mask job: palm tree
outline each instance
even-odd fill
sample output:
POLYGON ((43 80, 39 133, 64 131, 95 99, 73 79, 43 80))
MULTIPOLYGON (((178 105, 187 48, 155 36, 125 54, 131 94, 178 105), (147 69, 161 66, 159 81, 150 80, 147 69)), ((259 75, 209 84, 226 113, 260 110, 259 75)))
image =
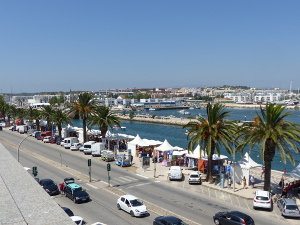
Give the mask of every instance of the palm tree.
POLYGON ((198 143, 200 147, 200 151, 204 150, 208 157, 208 164, 206 181, 212 181, 212 169, 213 171, 212 157, 215 152, 215 150, 219 156, 222 145, 226 149, 229 154, 232 155, 232 146, 236 132, 236 127, 233 121, 225 120, 225 118, 229 116, 230 111, 224 111, 225 106, 221 104, 214 104, 208 103, 206 108, 207 118, 201 117, 196 118, 194 117, 188 117, 193 120, 187 124, 182 128, 189 128, 187 137, 190 141, 188 144, 188 150, 193 152, 198 143))
POLYGON ((244 148, 249 145, 251 151, 254 146, 257 145, 260 147, 260 152, 265 168, 265 172, 264 191, 270 191, 271 168, 271 164, 277 150, 280 154, 283 162, 286 163, 286 157, 294 164, 296 164, 290 153, 291 148, 296 152, 299 152, 300 136, 300 125, 283 120, 292 113, 289 111, 284 112, 286 106, 271 104, 267 104, 265 110, 260 106, 260 110, 261 116, 257 112, 257 116, 254 117, 254 121, 250 124, 244 126, 240 129, 239 134, 240 145, 237 147, 237 151, 243 151, 244 148))
POLYGON ((86 125, 87 119, 95 107, 94 99, 94 95, 91 93, 86 93, 79 94, 78 98, 74 105, 72 107, 70 111, 70 116, 71 114, 75 115, 75 113, 79 113, 80 118, 82 119, 83 127, 83 134, 84 142, 88 141, 87 140, 86 129, 86 125))
POLYGON ((23 108, 16 108, 16 115, 19 120, 20 118, 20 125, 24 125, 24 120, 26 116, 27 113, 25 109, 23 108))
POLYGON ((41 114, 44 119, 46 119, 47 123, 47 129, 48 131, 52 130, 52 128, 51 121, 52 123, 52 118, 54 111, 53 107, 50 105, 45 105, 41 107, 43 108, 42 109, 41 114))
POLYGON ((44 113, 41 110, 34 108, 30 106, 27 111, 28 119, 31 121, 35 121, 36 128, 39 132, 40 128, 40 121, 43 117, 42 113, 44 113))
POLYGON ((93 110, 92 114, 88 120, 88 126, 90 127, 94 126, 98 126, 101 132, 102 139, 103 138, 105 138, 107 132, 109 127, 112 128, 114 124, 115 125, 120 126, 120 121, 118 117, 113 113, 110 111, 109 107, 105 106, 98 106, 93 110))
POLYGON ((59 137, 61 137, 62 125, 64 124, 68 125, 66 124, 70 124, 72 123, 72 119, 69 117, 69 113, 60 109, 55 109, 53 112, 52 117, 52 121, 57 125, 59 134, 59 137))
POLYGON ((3 117, 5 122, 6 120, 6 115, 8 111, 9 107, 9 105, 4 101, 3 96, 0 96, 0 113, 3 117))

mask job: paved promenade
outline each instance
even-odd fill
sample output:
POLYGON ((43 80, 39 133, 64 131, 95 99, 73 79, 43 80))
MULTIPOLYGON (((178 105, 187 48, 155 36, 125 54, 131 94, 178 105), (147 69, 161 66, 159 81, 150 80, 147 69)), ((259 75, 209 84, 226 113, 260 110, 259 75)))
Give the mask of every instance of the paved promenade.
MULTIPOLYGON (((212 183, 203 181, 201 186, 197 187, 212 189, 221 192, 247 199, 253 199, 256 190, 263 190, 264 182, 262 177, 261 179, 261 167, 259 167, 250 169, 250 175, 253 175, 255 179, 255 183, 254 188, 248 186, 244 189, 241 184, 235 184, 235 190, 233 190, 233 184, 230 190, 227 185, 227 181, 225 181, 224 188, 220 188, 220 183, 212 183)), ((147 177, 152 178, 158 181, 167 182, 173 183, 178 186, 188 185, 188 175, 193 170, 185 169, 183 166, 183 173, 185 177, 184 182, 178 182, 168 181, 168 177, 169 167, 162 166, 162 163, 150 163, 150 167, 146 169, 142 169, 140 159, 134 156, 133 163, 133 167, 136 167, 136 173, 147 177), (154 171, 156 165, 156 172, 154 178, 154 171)), ((273 170, 271 175, 271 188, 273 193, 280 193, 280 190, 278 189, 278 185, 283 175, 283 172, 273 170)), ((294 181, 294 178, 284 177, 286 183, 294 181)), ((300 199, 298 198, 297 203, 300 207, 300 199)), ((205 179, 205 175, 201 174, 201 178, 205 179)))

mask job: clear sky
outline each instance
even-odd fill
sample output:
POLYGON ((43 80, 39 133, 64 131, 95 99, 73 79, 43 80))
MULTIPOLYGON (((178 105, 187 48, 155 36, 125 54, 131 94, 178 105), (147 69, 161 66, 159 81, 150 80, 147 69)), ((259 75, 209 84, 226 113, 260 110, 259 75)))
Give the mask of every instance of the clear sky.
POLYGON ((281 1, 275 0, 179 0, 62 0, 0 0, 0 83, 1 93, 10 93, 51 91, 88 90, 93 91, 120 88, 142 88, 195 87, 233 85, 241 85, 259 88, 276 88, 289 89, 292 81, 292 88, 297 90, 300 85, 300 0, 281 1))

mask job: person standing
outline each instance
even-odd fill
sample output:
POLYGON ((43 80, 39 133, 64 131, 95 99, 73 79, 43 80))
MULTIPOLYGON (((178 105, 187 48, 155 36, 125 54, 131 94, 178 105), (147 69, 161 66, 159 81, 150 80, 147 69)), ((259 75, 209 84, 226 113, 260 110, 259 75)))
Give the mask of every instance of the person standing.
POLYGON ((263 175, 264 177, 265 171, 265 167, 263 165, 261 175, 261 179, 263 175))
POLYGON ((245 189, 246 185, 246 180, 245 175, 242 180, 243 184, 243 189, 245 189))
POLYGON ((62 196, 64 194, 64 190, 65 186, 64 183, 60 183, 59 186, 60 192, 62 196))
POLYGON ((283 174, 286 174, 287 172, 285 168, 283 171, 283 174))
POLYGON ((253 188, 254 188, 255 180, 253 175, 251 175, 250 180, 252 187, 253 188))
POLYGON ((231 186, 232 182, 230 176, 228 179, 228 189, 231 189, 231 186))

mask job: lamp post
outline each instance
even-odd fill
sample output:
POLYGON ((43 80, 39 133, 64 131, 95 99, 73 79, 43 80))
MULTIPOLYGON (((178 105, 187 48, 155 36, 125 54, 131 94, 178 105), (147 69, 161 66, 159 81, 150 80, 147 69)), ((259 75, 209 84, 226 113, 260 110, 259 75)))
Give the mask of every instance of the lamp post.
POLYGON ((17 160, 19 163, 19 157, 20 147, 22 143, 25 139, 29 137, 29 135, 27 135, 19 144, 17 154, 17 160))

